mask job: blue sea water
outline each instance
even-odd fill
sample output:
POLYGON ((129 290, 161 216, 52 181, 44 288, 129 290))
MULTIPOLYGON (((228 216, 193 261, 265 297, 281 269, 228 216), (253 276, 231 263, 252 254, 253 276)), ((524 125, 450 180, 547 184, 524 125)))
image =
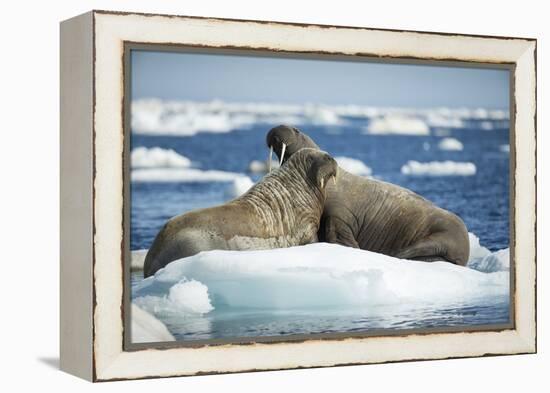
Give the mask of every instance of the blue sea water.
MULTIPOLYGON (((464 143, 464 151, 443 151, 436 147, 442 136, 363 135, 357 127, 320 127, 310 126, 305 131, 325 150, 334 156, 344 156, 359 159, 372 168, 374 176, 413 190, 441 207, 458 214, 465 222, 469 231, 475 233, 485 247, 495 251, 509 246, 509 154, 500 150, 500 146, 509 143, 508 128, 486 131, 463 129, 452 130, 451 136, 464 143), (401 174, 400 169, 409 159, 423 162, 448 160, 475 163, 478 172, 473 176, 416 177, 401 174)), ((148 248, 159 229, 170 217, 191 210, 223 203, 226 199, 223 194, 227 184, 221 183, 131 183, 131 250, 148 248)), ((189 158, 201 168, 246 173, 251 160, 266 160, 268 152, 265 142, 266 127, 256 127, 250 130, 237 130, 227 133, 200 133, 192 137, 132 135, 131 144, 132 148, 140 146, 172 149, 189 158)), ((255 180, 259 177, 251 176, 255 180)))
MULTIPOLYGON (((359 128, 351 125, 338 127, 318 126, 304 127, 304 131, 314 139, 320 147, 334 156, 344 156, 361 160, 371 168, 375 177, 408 188, 461 217, 470 231, 478 236, 482 245, 494 251, 509 247, 509 154, 499 148, 509 143, 509 129, 452 129, 449 136, 460 140, 464 146, 463 151, 444 151, 437 148, 441 136, 369 135, 362 134, 359 128), (421 162, 449 160, 475 163, 477 170, 475 176, 450 176, 432 177, 408 176, 401 173, 400 169, 409 159, 421 162)), ((424 309, 406 308, 374 313, 370 309, 359 315, 341 310, 294 310, 290 312, 265 312, 261 310, 215 310, 196 320, 163 320, 177 339, 186 340, 227 337, 263 336, 331 332, 361 331, 384 328, 397 329, 506 323, 509 319, 509 303, 507 297, 487 304, 466 305, 462 304, 451 305, 444 309, 424 309)), ((131 186, 131 250, 148 249, 157 232, 169 218, 188 211, 224 203, 227 183, 214 182, 200 183, 153 183, 133 182, 131 186)), ((190 159, 201 169, 213 169, 247 174, 249 161, 266 159, 268 152, 265 142, 265 135, 270 126, 258 125, 246 130, 237 130, 227 133, 199 133, 193 136, 157 136, 132 134, 130 147, 157 147, 172 149, 190 159)), ((132 273, 133 284, 142 279, 141 273, 132 273)), ((255 181, 260 175, 248 174, 255 181)))

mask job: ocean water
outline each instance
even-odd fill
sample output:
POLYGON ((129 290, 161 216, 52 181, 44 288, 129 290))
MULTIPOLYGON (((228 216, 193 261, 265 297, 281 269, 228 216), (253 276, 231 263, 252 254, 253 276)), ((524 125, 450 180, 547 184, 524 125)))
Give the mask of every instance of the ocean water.
MULTIPOLYGON (((450 129, 447 136, 460 140, 464 147, 461 151, 439 150, 438 144, 444 136, 430 135, 366 135, 350 121, 344 126, 319 126, 311 125, 301 128, 315 140, 320 147, 334 156, 344 156, 360 160, 371 168, 374 177, 409 188, 440 206, 457 214, 464 220, 470 232, 478 236, 481 245, 492 251, 509 248, 509 154, 501 148, 509 143, 508 128, 484 130, 466 128, 450 129), (412 176, 401 173, 401 167, 411 160, 422 162, 439 161, 472 162, 477 169, 474 176, 412 176)), ((250 307, 229 307, 219 306, 207 313, 182 317, 176 313, 154 313, 178 340, 287 335, 313 333, 366 331, 373 329, 402 329, 508 323, 509 317, 509 296, 500 294, 472 302, 456 302, 437 306, 423 303, 378 305, 361 308, 353 307, 310 307, 286 309, 266 309, 250 307)), ((247 173, 251 160, 265 160, 268 153, 264 138, 270 126, 256 124, 246 129, 217 133, 198 133, 192 136, 176 136, 131 134, 131 149, 139 147, 171 149, 191 160, 195 168, 203 170, 217 170, 245 174, 256 182, 262 175, 247 173)), ((210 181, 206 182, 131 182, 131 214, 130 243, 131 250, 148 249, 157 232, 169 218, 191 210, 221 204, 228 200, 227 182, 210 181)), ((132 288, 139 286, 143 278, 141 272, 132 272, 132 288)), ((138 297, 133 289, 132 296, 134 300, 138 297)))
MULTIPOLYGON (((481 325, 507 324, 509 320, 509 299, 507 294, 491 297, 485 301, 460 303, 436 304, 414 304, 370 305, 363 307, 338 306, 326 307, 319 306, 315 307, 280 309, 263 309, 255 307, 228 307, 220 306, 205 314, 190 314, 166 313, 145 304, 145 309, 154 313, 165 324, 176 340, 186 341, 225 338, 284 336, 303 334, 360 332, 379 331, 383 329, 396 330, 425 329, 455 327, 473 327, 481 325)), ((133 273, 134 286, 141 280, 140 274, 133 273)))
MULTIPOLYGON (((442 207, 459 215, 467 225, 469 231, 475 233, 485 247, 495 251, 509 246, 509 154, 500 150, 500 146, 509 144, 508 128, 485 131, 465 129, 452 130, 450 136, 461 141, 465 148, 461 151, 444 151, 438 149, 437 144, 443 138, 434 135, 426 136, 386 135, 363 135, 360 129, 352 127, 321 127, 311 126, 303 130, 314 139, 320 147, 334 156, 344 156, 359 159, 372 168, 374 176, 410 189, 442 207), (478 172, 473 176, 456 176, 422 177, 402 175, 399 169, 410 160, 423 162, 448 160, 475 163, 478 172)), ((170 217, 195 209, 223 203, 228 199, 224 194, 227 184, 219 182, 192 183, 184 182, 148 183, 136 182, 131 184, 131 250, 148 248, 159 229, 170 217)), ((157 147, 172 149, 190 159, 204 170, 214 169, 246 174, 251 160, 265 160, 268 152, 264 138, 270 126, 258 126, 248 130, 237 130, 227 133, 200 133, 192 137, 132 135, 131 147, 157 147)), ((251 175, 252 180, 256 180, 261 176, 251 175)))

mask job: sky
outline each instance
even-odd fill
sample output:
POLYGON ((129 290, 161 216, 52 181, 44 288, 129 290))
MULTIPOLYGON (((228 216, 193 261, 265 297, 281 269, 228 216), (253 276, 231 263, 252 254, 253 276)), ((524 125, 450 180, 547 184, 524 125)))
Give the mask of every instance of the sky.
POLYGON ((217 99, 229 102, 256 102, 296 104, 311 103, 333 105, 344 105, 349 104, 388 107, 400 107, 421 108, 431 107, 509 109, 509 71, 500 69, 396 64, 349 61, 336 61, 229 55, 132 50, 131 61, 131 83, 132 99, 145 98, 155 98, 175 100, 209 101, 217 99))

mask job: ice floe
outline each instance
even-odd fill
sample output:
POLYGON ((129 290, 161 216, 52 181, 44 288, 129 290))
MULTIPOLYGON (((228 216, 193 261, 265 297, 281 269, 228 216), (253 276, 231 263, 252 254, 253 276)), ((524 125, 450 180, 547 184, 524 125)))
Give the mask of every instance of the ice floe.
POLYGON ((238 173, 215 170, 204 170, 193 168, 150 168, 145 169, 135 169, 131 171, 131 182, 156 182, 160 183, 165 182, 229 182, 246 176, 244 174, 238 173))
POLYGON ((472 262, 475 260, 483 258, 491 254, 491 251, 487 248, 481 245, 478 237, 474 233, 468 232, 469 239, 470 251, 468 262, 472 262))
POLYGON ((193 168, 191 160, 171 149, 165 149, 158 147, 147 148, 145 147, 137 147, 132 150, 130 160, 132 169, 130 176, 132 182, 232 182, 239 181, 243 184, 243 181, 250 180, 245 174, 216 170, 202 170, 198 168, 193 168))
POLYGON ((193 102, 164 101, 156 99, 144 99, 132 101, 132 112, 131 127, 134 132, 144 134, 178 135, 185 136, 195 135, 198 131, 215 133, 226 132, 242 127, 247 127, 255 121, 254 117, 246 114, 232 114, 217 109, 220 105, 216 102, 202 104, 193 102))
MULTIPOLYGON (((489 273, 444 262, 427 263, 418 261, 402 260, 368 251, 326 243, 316 243, 291 248, 251 251, 211 251, 202 253, 170 263, 153 276, 137 283, 133 289, 134 303, 158 316, 176 312, 186 316, 206 313, 215 308, 239 308, 284 309, 320 307, 362 307, 397 304, 419 305, 473 304, 486 301, 494 297, 505 296, 509 293, 509 272, 504 269, 496 269, 493 263, 477 264, 489 273)), ((504 250, 494 255, 496 259, 503 260, 508 251, 504 250)))
POLYGON ((172 149, 165 149, 158 147, 147 148, 145 147, 137 147, 132 150, 130 159, 132 168, 156 168, 160 167, 165 168, 171 167, 182 168, 190 167, 192 163, 188 158, 176 152, 172 149))
POLYGON ((454 138, 446 137, 448 138, 443 138, 438 144, 439 150, 456 151, 462 151, 464 147, 462 143, 458 140, 454 138))
POLYGON ((366 132, 370 134, 383 135, 395 134, 408 135, 430 135, 430 129, 427 123, 419 118, 396 115, 388 115, 386 116, 372 119, 366 128, 366 132))
POLYGON ((369 176, 373 174, 371 168, 366 165, 360 160, 342 156, 338 156, 334 158, 340 167, 346 171, 355 175, 362 176, 369 176))
POLYGON ((471 176, 476 174, 476 167, 474 163, 468 162, 440 161, 425 162, 409 161, 401 167, 401 173, 405 175, 416 176, 471 176))
POLYGON ((509 271, 510 267, 509 255, 510 251, 508 248, 492 252, 488 249, 480 244, 479 238, 474 233, 469 233, 470 252, 469 259, 467 266, 478 271, 486 272, 509 271))
POLYGON ((249 190, 255 183, 247 176, 243 176, 237 178, 232 181, 225 191, 225 195, 227 199, 235 198, 240 196, 249 190))
POLYGON ((479 123, 479 127, 483 130, 488 131, 492 130, 495 128, 493 122, 489 121, 483 121, 479 123))
MULTIPOLYGON (((248 171, 251 173, 260 174, 264 174, 269 172, 269 161, 253 160, 249 163, 248 167, 248 171)), ((271 160, 271 170, 276 170, 279 166, 279 162, 276 160, 271 160)))
POLYGON ((141 249, 139 250, 132 250, 131 253, 131 260, 130 267, 132 271, 139 271, 143 270, 144 261, 148 250, 146 249, 141 249))
POLYGON ((164 323, 159 320, 150 313, 143 310, 135 304, 132 304, 131 311, 131 339, 132 343, 157 342, 175 341, 173 335, 168 330, 164 323))
POLYGON ((141 99, 132 101, 132 129, 134 133, 147 134, 172 135, 191 136, 200 132, 221 133, 239 129, 247 129, 256 124, 288 124, 301 125, 305 124, 322 125, 341 125, 345 123, 333 108, 327 106, 314 104, 297 105, 254 103, 228 103, 216 100, 208 102, 178 101, 165 101, 157 99, 141 99))
POLYGON ((429 135, 429 128, 463 128, 475 123, 487 122, 492 126, 506 122, 509 118, 509 111, 478 108, 432 108, 424 109, 402 108, 388 108, 354 105, 332 105, 305 103, 301 104, 266 103, 241 103, 216 100, 206 102, 186 101, 172 101, 150 98, 133 100, 131 126, 134 133, 144 134, 192 136, 200 132, 221 133, 241 129, 249 129, 255 125, 262 124, 266 125, 266 130, 277 124, 288 124, 296 126, 312 125, 329 127, 347 125, 351 119, 370 122, 365 129, 368 133, 383 134, 429 135))
POLYGON ((509 252, 509 248, 505 248, 507 249, 500 250, 493 253, 490 253, 481 258, 477 258, 469 261, 468 267, 482 272, 486 272, 509 271, 510 267, 509 252))
MULTIPOLYGON (((474 233, 468 232, 469 240, 470 252, 468 262, 468 267, 475 266, 481 260, 491 255, 492 253, 489 249, 481 245, 478 237, 474 233)), ((131 266, 132 270, 143 270, 143 265, 147 250, 143 249, 144 250, 135 250, 131 252, 131 266)), ((498 252, 509 251, 508 247, 507 249, 501 250, 498 252)))
POLYGON ((426 122, 430 127, 449 128, 464 128, 465 124, 463 120, 459 117, 447 115, 446 116, 438 113, 428 113, 426 118, 426 122))

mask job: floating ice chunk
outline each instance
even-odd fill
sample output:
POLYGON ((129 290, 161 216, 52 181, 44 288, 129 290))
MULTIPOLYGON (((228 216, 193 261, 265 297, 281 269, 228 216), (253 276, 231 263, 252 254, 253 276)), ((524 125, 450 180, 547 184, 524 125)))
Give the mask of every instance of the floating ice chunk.
POLYGON ((335 106, 331 106, 331 109, 339 116, 347 117, 366 118, 371 118, 380 115, 381 113, 380 109, 372 107, 367 106, 355 105, 337 105, 335 106))
POLYGON ((489 111, 483 108, 476 108, 478 109, 474 109, 471 113, 471 117, 473 118, 480 119, 485 119, 489 117, 489 111))
POLYGON ((488 249, 480 244, 479 238, 474 233, 468 233, 469 236, 470 250, 469 260, 467 266, 473 269, 484 272, 489 272, 508 271, 510 266, 509 263, 509 248, 504 249, 494 252, 492 252, 488 249))
POLYGON ((508 121, 510 118, 510 111, 508 110, 502 110, 498 109, 496 110, 490 110, 489 113, 489 117, 491 120, 502 121, 508 121))
POLYGON ((148 249, 142 249, 140 250, 135 250, 131 251, 131 260, 130 267, 132 271, 139 271, 143 270, 144 262, 148 249))
POLYGON ((366 165, 360 160, 347 157, 340 156, 338 157, 334 157, 340 167, 346 171, 355 175, 362 176, 371 176, 372 172, 371 168, 366 165))
POLYGON ((479 123, 479 125, 480 129, 484 130, 489 131, 494 129, 494 125, 493 122, 489 121, 483 121, 479 123))
POLYGON ((138 147, 132 150, 130 159, 132 168, 149 168, 160 167, 164 168, 169 167, 174 167, 183 168, 191 166, 191 160, 184 156, 179 154, 171 149, 163 149, 159 147, 148 148, 144 147, 138 147))
POLYGON ((458 117, 453 116, 450 114, 446 116, 443 116, 439 114, 433 113, 429 113, 427 117, 427 124, 431 127, 454 128, 464 128, 464 122, 458 117))
POLYGON ((203 170, 191 168, 148 168, 146 169, 136 169, 131 171, 131 181, 134 182, 227 182, 244 177, 245 175, 238 173, 229 172, 214 170, 203 170))
POLYGON ((230 199, 235 198, 240 196, 249 190, 255 183, 247 176, 243 176, 237 178, 233 180, 231 184, 226 188, 225 193, 226 198, 230 199))
POLYGON ((344 123, 339 117, 334 110, 329 107, 325 106, 317 105, 307 105, 304 111, 306 116, 310 121, 313 125, 340 125, 344 123))
POLYGON ((131 339, 132 343, 155 342, 160 342, 173 341, 175 340, 173 336, 162 322, 149 313, 143 310, 136 305, 132 303, 131 312, 131 339))
POLYGON ((386 116, 373 119, 371 121, 368 125, 366 131, 370 134, 384 135, 389 134, 416 135, 430 135, 430 129, 426 122, 419 118, 400 115, 386 115, 386 116))
POLYGON ((505 120, 509 119, 509 111, 501 110, 490 110, 488 114, 490 119, 497 120, 505 120))
POLYGON ((440 150, 457 151, 462 151, 463 149, 463 143, 458 140, 454 138, 444 138, 439 142, 438 146, 440 150))
POLYGON ((400 172, 405 175, 418 176, 471 176, 476 174, 476 165, 470 162, 460 162, 448 161, 438 162, 440 161, 426 162, 422 163, 417 161, 408 161, 407 164, 403 165, 400 172))
POLYGON ((467 267, 483 272, 490 273, 492 272, 509 271, 510 267, 509 256, 509 248, 507 248, 487 255, 481 258, 474 259, 469 261, 467 267))
POLYGON ((211 302, 209 294, 208 287, 199 281, 182 276, 177 278, 173 281, 164 277, 160 277, 155 281, 154 277, 147 278, 138 284, 138 288, 143 288, 134 297, 133 302, 144 310, 157 316, 171 314, 180 314, 185 317, 196 317, 208 313, 214 309, 211 302), (156 282, 156 286, 147 285, 154 281, 156 282))
POLYGON ((169 288, 168 300, 172 302, 175 306, 197 314, 202 314, 207 313, 213 310, 208 294, 208 288, 203 284, 195 280, 185 281, 183 280, 169 288))
MULTIPOLYGON (((268 172, 268 164, 266 161, 254 160, 249 163, 248 170, 249 172, 259 174, 264 174, 268 172)), ((274 170, 278 168, 280 163, 276 160, 271 160, 271 169, 274 170)))
POLYGON ((500 145, 499 148, 500 151, 505 153, 509 153, 510 151, 510 145, 508 144, 502 144, 504 145, 500 145))
POLYGON ((216 308, 259 308, 263 310, 321 307, 358 307, 399 304, 405 302, 409 305, 473 303, 508 294, 509 272, 484 273, 445 262, 429 263, 397 259, 392 257, 363 250, 326 243, 316 243, 291 248, 251 251, 208 251, 170 263, 154 275, 138 283, 134 289, 137 304, 147 303, 149 307, 157 313, 167 312, 166 307, 183 308, 183 314, 194 309, 204 312, 209 309, 208 304, 216 308), (195 280, 206 286, 207 290, 190 290, 184 294, 192 298, 171 297, 172 289, 183 281, 195 280))
POLYGON ((470 249, 469 260, 470 262, 479 259, 481 259, 491 254, 490 250, 480 244, 479 238, 473 233, 469 232, 468 234, 469 238, 470 249))

